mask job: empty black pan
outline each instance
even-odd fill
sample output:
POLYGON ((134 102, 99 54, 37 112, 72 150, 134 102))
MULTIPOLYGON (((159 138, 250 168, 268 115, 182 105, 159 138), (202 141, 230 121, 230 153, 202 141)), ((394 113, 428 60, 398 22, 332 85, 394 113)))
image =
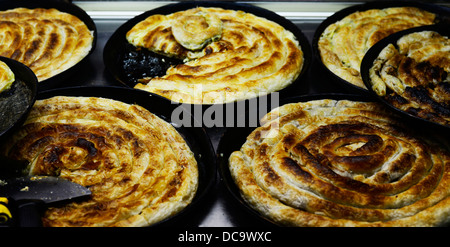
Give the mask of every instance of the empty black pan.
POLYGON ((445 7, 427 3, 412 1, 374 1, 356 5, 341 10, 328 17, 319 25, 314 34, 312 42, 312 47, 315 58, 319 61, 320 66, 330 77, 334 81, 343 87, 350 90, 352 92, 365 94, 369 94, 368 90, 352 84, 336 75, 323 64, 318 46, 318 42, 323 32, 328 26, 337 22, 351 14, 360 11, 365 11, 371 9, 382 9, 392 7, 415 7, 436 14, 436 22, 445 23, 450 26, 450 9, 445 7))
POLYGON ((97 31, 96 26, 94 22, 88 14, 82 9, 76 5, 70 0, 23 0, 19 1, 15 0, 5 0, 1 2, 0 7, 0 11, 21 7, 32 9, 37 8, 54 8, 60 11, 68 13, 73 15, 77 17, 86 24, 89 30, 93 31, 93 38, 94 36, 92 47, 88 55, 79 62, 74 66, 52 77, 38 83, 39 90, 44 90, 52 88, 59 85, 69 78, 76 71, 80 68, 80 66, 89 56, 95 50, 97 38, 97 31))

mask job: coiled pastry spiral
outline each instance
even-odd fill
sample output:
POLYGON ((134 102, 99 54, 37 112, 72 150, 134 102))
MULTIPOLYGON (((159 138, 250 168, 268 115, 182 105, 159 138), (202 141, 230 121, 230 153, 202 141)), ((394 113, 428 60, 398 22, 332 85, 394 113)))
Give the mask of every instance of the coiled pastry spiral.
POLYGON ((410 28, 420 26, 435 24, 435 15, 427 11, 413 7, 393 7, 382 9, 372 9, 364 11, 352 13, 341 20, 328 26, 322 34, 318 42, 319 49, 322 61, 326 67, 339 77, 361 88, 366 88, 362 80, 360 73, 361 62, 366 52, 376 43, 382 39, 393 33, 410 28))
POLYGON ((92 47, 93 39, 93 34, 82 21, 75 16, 53 9, 45 9, 39 8, 35 9, 17 8, 0 12, 0 56, 8 57, 23 63, 32 69, 40 82, 60 73, 73 66, 84 58, 88 54, 92 47))
POLYGON ((92 197, 86 201, 69 203, 60 207, 51 207, 45 213, 43 220, 45 226, 143 226, 150 225, 175 214, 188 205, 196 193, 198 181, 197 163, 193 154, 180 134, 168 123, 138 105, 130 105, 117 101, 101 98, 56 96, 52 98, 37 101, 23 127, 3 145, 1 152, 11 158, 31 161, 27 172, 33 175, 47 175, 58 176, 88 187, 92 193, 92 197))
POLYGON ((168 15, 153 15, 134 26, 126 35, 128 42, 137 47, 143 47, 168 56, 174 56, 185 59, 185 63, 169 68, 163 77, 144 78, 134 87, 156 93, 173 101, 194 104, 210 104, 231 102, 268 94, 282 89, 291 84, 299 75, 303 67, 304 61, 303 52, 294 34, 275 22, 241 11, 229 10, 218 8, 205 8, 199 7, 198 11, 207 14, 217 16, 223 24, 222 32, 220 38, 199 51, 189 51, 177 42, 173 35, 173 23, 182 12, 178 12, 168 15))
POLYGON ((450 153, 446 147, 433 145, 403 129, 397 120, 375 103, 327 100, 319 100, 302 103, 287 104, 267 114, 263 121, 263 125, 252 132, 240 150, 233 152, 229 158, 229 166, 232 176, 240 190, 243 197, 253 208, 269 219, 281 225, 306 226, 434 226, 450 222, 450 153))

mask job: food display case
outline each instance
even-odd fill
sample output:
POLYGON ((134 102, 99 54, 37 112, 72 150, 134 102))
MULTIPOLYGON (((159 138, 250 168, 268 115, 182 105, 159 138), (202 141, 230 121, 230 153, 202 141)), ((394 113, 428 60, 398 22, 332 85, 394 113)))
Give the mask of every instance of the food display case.
MULTIPOLYGON (((368 93, 344 84, 324 67, 317 54, 317 43, 316 31, 325 20, 336 13, 347 8, 364 4, 366 2, 354 1, 249 1, 235 3, 253 6, 268 10, 286 19, 298 28, 306 39, 309 56, 308 66, 295 86, 280 96, 283 97, 317 97, 317 95, 332 95, 349 94, 364 100, 373 96, 368 93)), ((42 84, 38 90, 43 91, 62 88, 79 87, 95 87, 95 91, 102 91, 97 87, 114 87, 115 94, 118 88, 127 88, 128 86, 118 80, 112 69, 108 68, 111 57, 105 52, 111 52, 111 48, 105 48, 113 35, 120 27, 132 19, 146 12, 167 6, 179 2, 171 1, 73 1, 72 3, 87 13, 92 19, 96 29, 95 50, 77 67, 75 72, 65 77, 63 82, 42 84)), ((166 222, 167 225, 203 227, 209 227, 276 226, 271 221, 266 219, 248 207, 230 185, 230 178, 224 178, 223 164, 224 154, 220 148, 220 143, 227 132, 227 127, 203 127, 209 138, 216 159, 213 165, 216 172, 206 174, 215 177, 207 181, 213 181, 206 191, 202 191, 202 198, 191 208, 180 216, 166 222)), ((444 9, 450 6, 447 1, 435 1, 431 5, 444 9)), ((331 96, 338 98, 342 96, 331 96)), ((226 141, 230 141, 228 136, 226 141)))

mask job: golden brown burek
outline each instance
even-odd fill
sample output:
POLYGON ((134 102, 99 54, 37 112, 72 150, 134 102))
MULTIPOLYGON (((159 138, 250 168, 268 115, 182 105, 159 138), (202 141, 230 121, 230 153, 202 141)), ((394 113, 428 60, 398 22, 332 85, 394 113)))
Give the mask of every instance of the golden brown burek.
POLYGON ((93 34, 82 21, 75 16, 60 11, 56 9, 45 9, 39 8, 35 9, 17 8, 0 12, 0 55, 14 59, 30 67, 37 76, 39 81, 45 80, 64 71, 73 66, 87 56, 91 49, 93 44, 93 34))
POLYGON ((450 40, 446 37, 434 31, 422 31, 405 35, 396 42, 396 46, 392 44, 387 45, 380 53, 369 70, 370 81, 372 88, 377 94, 385 99, 395 107, 416 116, 445 126, 450 126, 450 40))
POLYGON ((291 84, 298 76, 302 69, 304 61, 303 53, 295 36, 278 24, 261 17, 246 12, 216 8, 199 8, 178 12, 168 15, 153 15, 134 26, 126 35, 128 42, 137 47, 145 48, 158 53, 183 59, 185 63, 169 68, 163 77, 144 78, 134 87, 156 93, 177 102, 207 104, 231 102, 263 95, 280 90, 291 84), (173 33, 174 22, 186 15, 194 16, 198 19, 197 12, 218 17, 222 23, 221 35, 206 28, 209 26, 202 22, 206 32, 211 33, 205 37, 212 37, 204 48, 196 50, 189 50, 177 41, 173 33))
POLYGON ((432 226, 447 224, 450 219, 450 153, 447 146, 438 146, 417 135, 413 135, 390 113, 377 103, 340 100, 319 100, 307 102, 287 104, 275 109, 263 118, 262 126, 254 130, 247 138, 240 150, 233 152, 229 158, 229 167, 231 174, 243 197, 249 205, 265 217, 280 225, 297 226, 432 226))
POLYGON ((323 64, 331 71, 339 77, 358 87, 365 89, 360 73, 360 68, 361 62, 366 52, 377 42, 391 34, 399 31, 418 26, 430 25, 435 23, 435 14, 413 7, 393 7, 382 9, 373 9, 352 13, 341 20, 328 26, 321 35, 318 42, 318 47, 323 64))
POLYGON ((27 170, 29 174, 58 176, 88 187, 92 193, 92 197, 88 200, 50 208, 46 210, 43 220, 45 226, 148 226, 172 216, 190 204, 196 192, 198 184, 198 170, 195 158, 188 145, 173 126, 138 105, 131 105, 110 99, 86 97, 70 97, 59 96, 37 101, 23 127, 1 147, 2 153, 10 158, 31 161, 27 170))

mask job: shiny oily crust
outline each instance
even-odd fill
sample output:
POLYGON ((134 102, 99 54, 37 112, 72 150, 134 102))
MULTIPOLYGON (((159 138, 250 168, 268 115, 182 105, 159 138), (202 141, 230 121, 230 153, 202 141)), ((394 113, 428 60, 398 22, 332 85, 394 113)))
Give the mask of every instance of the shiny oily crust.
POLYGON ((58 176, 88 187, 92 193, 92 197, 86 201, 74 202, 58 207, 50 207, 43 216, 44 226, 148 226, 170 217, 184 208, 192 201, 198 187, 198 170, 195 157, 182 137, 171 125, 138 105, 132 105, 109 99, 90 97, 73 97, 57 96, 52 98, 37 101, 24 125, 10 140, 6 141, 1 150, 3 154, 11 158, 31 161, 27 173, 34 175, 47 175, 58 176))
POLYGON ((15 75, 8 65, 2 61, 0 61, 0 93, 4 91, 9 89, 15 80, 15 75))
POLYGON ((376 103, 359 102, 343 100, 339 101, 326 99, 300 103, 286 104, 270 112, 263 118, 262 125, 251 133, 239 151, 233 152, 229 158, 230 172, 244 199, 263 216, 280 225, 297 226, 358 226, 434 226, 446 224, 450 221, 450 153, 448 149, 431 143, 420 137, 414 136, 380 105, 376 103))
POLYGON ((424 31, 408 34, 400 38, 397 42, 397 47, 392 44, 390 44, 383 49, 375 60, 373 65, 369 70, 369 75, 372 88, 377 94, 385 99, 397 108, 409 113, 415 116, 429 120, 446 126, 450 126, 450 39, 434 31, 424 31))
POLYGON ((164 76, 152 78, 144 78, 134 87, 156 93, 177 102, 207 104, 231 102, 263 95, 280 90, 291 84, 300 74, 304 62, 303 53, 294 35, 275 22, 245 12, 218 8, 205 8, 199 7, 198 10, 204 13, 218 16, 222 23, 222 33, 219 39, 211 43, 199 51, 190 51, 177 42, 172 33, 172 25, 177 16, 182 15, 183 11, 167 15, 153 15, 134 26, 127 34, 127 41, 137 47, 143 47, 155 52, 184 59, 185 63, 169 68, 164 76))
POLYGON ((352 13, 341 20, 328 26, 323 32, 318 41, 318 47, 323 64, 337 76, 360 88, 366 89, 360 74, 360 68, 361 62, 365 54, 375 43, 393 33, 410 28, 418 26, 430 25, 435 22, 435 14, 413 7, 393 7, 382 9, 372 9, 364 11, 352 13))
POLYGON ((60 73, 73 66, 84 58, 88 54, 92 47, 93 39, 93 34, 82 21, 75 16, 60 11, 56 9, 47 9, 39 8, 34 9, 18 8, 0 12, 0 56, 8 57, 23 63, 32 69, 40 82, 60 73))

